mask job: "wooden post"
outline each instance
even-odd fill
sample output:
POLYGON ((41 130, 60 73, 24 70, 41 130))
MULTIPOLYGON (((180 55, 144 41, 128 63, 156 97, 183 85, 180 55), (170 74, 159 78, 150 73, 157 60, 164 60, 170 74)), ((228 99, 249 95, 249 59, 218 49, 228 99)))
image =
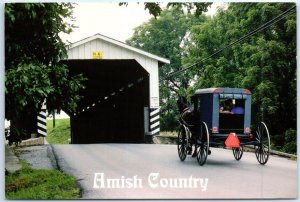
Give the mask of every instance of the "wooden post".
POLYGON ((55 110, 53 110, 53 128, 55 128, 55 110))

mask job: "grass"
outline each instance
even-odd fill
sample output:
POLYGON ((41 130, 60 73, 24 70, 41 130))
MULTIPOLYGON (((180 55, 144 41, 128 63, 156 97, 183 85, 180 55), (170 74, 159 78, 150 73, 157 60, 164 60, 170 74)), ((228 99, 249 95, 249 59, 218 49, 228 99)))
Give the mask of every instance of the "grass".
POLYGON ((70 120, 69 118, 67 119, 56 119, 55 124, 56 125, 54 129, 53 126, 53 121, 51 120, 47 120, 47 136, 46 138, 50 145, 51 144, 69 144, 70 134, 70 120))
POLYGON ((178 132, 176 131, 160 131, 160 136, 173 137, 177 137, 178 136, 178 132))
POLYGON ((7 199, 55 199, 80 199, 80 189, 77 187, 75 178, 57 170, 36 170, 29 167, 25 161, 21 161, 22 167, 21 169, 13 173, 9 174, 5 176, 5 193, 7 199))

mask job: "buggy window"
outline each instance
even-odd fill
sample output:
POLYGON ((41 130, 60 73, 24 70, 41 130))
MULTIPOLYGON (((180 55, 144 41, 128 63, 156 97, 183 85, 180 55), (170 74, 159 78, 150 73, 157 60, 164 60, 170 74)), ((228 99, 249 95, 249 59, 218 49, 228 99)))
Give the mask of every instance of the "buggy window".
POLYGON ((244 118, 245 100, 243 99, 220 99, 220 104, 219 125, 219 129, 220 133, 224 133, 226 134, 231 132, 242 133, 243 133, 244 129, 244 118), (220 111, 223 106, 223 112, 220 111))
POLYGON ((200 111, 201 103, 201 99, 199 97, 196 97, 192 98, 192 99, 194 106, 194 111, 200 112, 198 111, 200 111))
POLYGON ((220 99, 219 107, 220 113, 226 112, 230 112, 232 110, 233 106, 233 100, 231 99, 226 99, 222 98, 224 99, 220 99))

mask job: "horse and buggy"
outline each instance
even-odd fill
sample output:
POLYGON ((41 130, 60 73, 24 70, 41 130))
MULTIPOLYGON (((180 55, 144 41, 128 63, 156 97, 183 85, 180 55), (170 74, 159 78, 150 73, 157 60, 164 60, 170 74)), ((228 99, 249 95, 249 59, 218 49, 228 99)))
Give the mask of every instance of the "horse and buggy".
POLYGON ((254 130, 250 130, 251 118, 251 93, 248 89, 234 88, 207 88, 207 89, 198 89, 191 98, 192 104, 193 102, 192 109, 187 107, 186 100, 179 99, 177 102, 181 114, 177 148, 178 148, 178 154, 181 161, 185 160, 187 156, 193 153, 193 157, 197 157, 197 161, 201 166, 205 164, 208 156, 211 152, 209 147, 219 147, 232 148, 234 159, 239 160, 243 157, 244 146, 248 145, 253 148, 256 157, 259 163, 263 165, 266 164, 269 158, 270 148, 270 138, 268 128, 264 122, 260 122, 254 130), (239 110, 227 110, 223 107, 234 107, 239 110), (232 106, 223 106, 227 104, 232 106), (192 152, 193 148, 194 144, 194 152, 192 152))

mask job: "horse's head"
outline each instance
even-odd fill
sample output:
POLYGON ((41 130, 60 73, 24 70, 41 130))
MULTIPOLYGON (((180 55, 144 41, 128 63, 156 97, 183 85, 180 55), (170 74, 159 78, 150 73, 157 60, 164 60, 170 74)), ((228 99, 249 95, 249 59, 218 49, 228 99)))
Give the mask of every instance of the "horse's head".
POLYGON ((178 100, 177 98, 177 105, 180 113, 182 113, 184 109, 188 107, 187 101, 186 97, 182 96, 179 96, 178 100))

